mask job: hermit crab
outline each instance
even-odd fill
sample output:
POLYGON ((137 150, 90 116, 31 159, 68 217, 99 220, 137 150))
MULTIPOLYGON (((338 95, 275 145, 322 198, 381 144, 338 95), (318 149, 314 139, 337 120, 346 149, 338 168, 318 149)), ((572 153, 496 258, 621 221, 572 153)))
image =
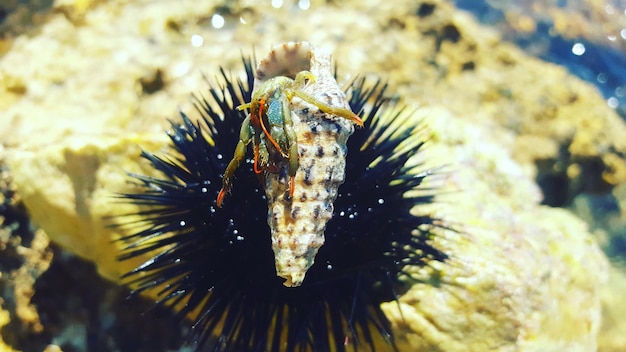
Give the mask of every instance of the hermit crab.
POLYGON ((422 154, 424 144, 416 118, 388 97, 387 85, 358 78, 348 82, 345 91, 339 89, 330 66, 330 54, 305 43, 291 43, 275 48, 254 70, 252 59, 243 57, 244 77, 236 78, 222 69, 219 81, 211 81, 207 95, 193 96, 201 120, 194 121, 183 112, 179 119, 171 121, 170 137, 174 155, 141 154, 161 176, 130 175, 140 184, 134 193, 121 194, 121 198, 142 208, 118 225, 126 245, 119 259, 126 260, 148 254, 150 258, 123 276, 135 295, 150 289, 159 293, 158 305, 174 308, 181 320, 187 317, 193 321, 187 344, 197 351, 273 351, 398 351, 393 329, 380 304, 397 299, 411 285, 437 281, 419 275, 414 269, 445 261, 447 256, 433 244, 433 228, 441 226, 439 220, 416 212, 420 205, 431 203, 435 194, 421 184, 433 171, 423 169, 414 157, 422 154), (302 245, 307 250, 301 258, 297 243, 291 248, 288 233, 313 234, 314 245, 302 245), (228 157, 247 139, 259 153, 232 162, 228 157), (297 168, 294 176, 290 171, 292 146, 297 146, 297 168), (291 257, 306 262, 293 267, 281 267, 291 257), (275 77, 290 78, 279 84, 266 84, 275 77), (255 108, 255 95, 266 100, 255 108), (273 94, 259 93, 277 86, 273 94), (249 129, 240 134, 247 118, 249 129), (290 276, 292 288, 284 286, 290 276), (259 120, 255 130, 252 115, 259 120), (230 179, 237 181, 229 188, 230 179), (363 128, 355 128, 361 120, 363 128))
POLYGON ((277 174, 279 170, 280 157, 289 161, 288 173, 290 178, 290 197, 294 192, 294 179, 298 166, 298 155, 297 140, 291 116, 292 112, 290 106, 291 101, 295 95, 304 101, 317 107, 321 112, 346 118, 354 121, 357 125, 362 127, 363 123, 351 110, 340 107, 333 107, 315 99, 302 91, 307 80, 315 83, 315 77, 310 71, 301 71, 296 76, 295 80, 284 76, 273 77, 259 87, 253 94, 251 102, 239 106, 238 110, 250 109, 251 113, 243 122, 240 133, 240 140, 235 151, 235 155, 227 167, 223 180, 223 186, 218 196, 217 203, 220 208, 225 194, 231 187, 231 178, 245 156, 245 147, 254 137, 254 172, 259 174, 266 170, 277 174))
POLYGON ((324 230, 333 213, 333 203, 337 196, 337 189, 344 181, 347 138, 354 132, 354 125, 363 126, 361 119, 350 110, 344 94, 338 86, 332 74, 330 53, 315 48, 307 42, 283 44, 275 47, 259 65, 251 102, 241 105, 238 109, 249 109, 250 113, 243 122, 238 143, 232 160, 228 165, 224 174, 222 188, 217 198, 217 206, 221 206, 225 193, 231 189, 231 178, 245 156, 246 147, 252 140, 254 151, 254 172, 263 176, 265 192, 268 199, 268 223, 271 230, 277 275, 285 279, 284 285, 288 287, 300 286, 318 251, 324 242, 324 230), (285 187, 286 175, 289 186, 285 187))

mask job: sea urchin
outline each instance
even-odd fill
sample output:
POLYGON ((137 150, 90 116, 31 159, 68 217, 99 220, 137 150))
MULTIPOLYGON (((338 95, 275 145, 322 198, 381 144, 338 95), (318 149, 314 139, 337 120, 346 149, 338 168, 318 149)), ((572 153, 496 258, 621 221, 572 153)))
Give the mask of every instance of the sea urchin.
POLYGON ((344 184, 340 186, 333 213, 325 231, 325 244, 320 248, 300 287, 285 287, 275 268, 267 216, 268 202, 262 186, 253 170, 254 158, 247 158, 234 174, 236 185, 221 208, 216 205, 224 171, 239 139, 239 131, 246 114, 235 108, 250 101, 255 78, 251 59, 243 58, 246 80, 234 79, 221 69, 222 85, 211 84, 208 97, 195 97, 196 107, 203 119, 195 123, 182 112, 179 121, 172 121, 169 136, 178 155, 167 157, 144 152, 142 154, 162 176, 130 175, 140 184, 139 192, 120 195, 125 201, 146 207, 137 214, 132 214, 137 220, 123 222, 120 226, 129 234, 122 239, 129 243, 119 258, 123 260, 151 252, 159 253, 124 276, 137 294, 150 289, 160 289, 159 305, 176 307, 181 319, 189 315, 195 320, 189 342, 201 351, 329 351, 395 349, 390 323, 380 308, 380 303, 394 300, 415 279, 404 269, 410 266, 424 266, 433 261, 445 261, 446 255, 431 245, 431 229, 438 221, 427 216, 416 216, 410 212, 417 205, 432 202, 432 193, 417 195, 415 191, 429 173, 420 173, 406 162, 418 152, 423 144, 409 113, 395 107, 385 95, 387 86, 379 82, 369 86, 363 77, 352 81, 346 92, 351 111, 358 112, 364 126, 356 130, 348 142, 344 184))

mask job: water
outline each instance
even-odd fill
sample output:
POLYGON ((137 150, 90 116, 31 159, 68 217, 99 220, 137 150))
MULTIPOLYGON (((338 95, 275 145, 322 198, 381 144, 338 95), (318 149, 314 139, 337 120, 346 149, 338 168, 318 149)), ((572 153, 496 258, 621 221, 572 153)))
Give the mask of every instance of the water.
MULTIPOLYGON (((626 25, 619 25, 626 22, 626 4, 622 1, 607 2, 604 8, 604 14, 592 13, 589 17, 613 21, 610 26, 603 22, 586 23, 596 27, 581 30, 588 37, 578 36, 570 38, 556 32, 554 20, 550 16, 533 11, 533 3, 560 8, 585 5, 561 0, 554 2, 546 1, 524 1, 519 3, 503 2, 492 2, 484 0, 455 0, 456 4, 459 8, 470 12, 482 23, 498 28, 504 39, 513 42, 527 52, 543 60, 566 67, 574 75, 596 86, 605 98, 608 105, 626 120, 626 25), (515 30, 507 21, 506 12, 528 16, 535 20, 536 28, 533 32, 525 33, 515 30)), ((588 14, 590 9, 567 8, 567 11, 574 13, 578 10, 588 14)))

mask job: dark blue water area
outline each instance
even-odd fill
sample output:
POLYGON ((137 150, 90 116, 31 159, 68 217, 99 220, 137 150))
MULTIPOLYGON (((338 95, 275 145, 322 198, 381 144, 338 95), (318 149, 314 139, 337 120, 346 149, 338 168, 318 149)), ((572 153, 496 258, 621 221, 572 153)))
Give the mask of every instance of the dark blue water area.
MULTIPOLYGON (((548 62, 554 63, 565 67, 573 74, 582 79, 595 85, 610 104, 626 120, 626 52, 610 47, 593 43, 583 39, 569 39, 562 36, 553 34, 552 23, 538 21, 536 32, 529 34, 523 34, 510 32, 502 33, 504 39, 513 42, 528 53, 548 62), (577 44, 584 46, 584 53, 580 55, 573 54, 572 48, 577 44)), ((492 7, 484 0, 455 0, 457 7, 473 14, 481 23, 499 28, 503 28, 502 24, 506 22, 505 14, 500 10, 492 7)))

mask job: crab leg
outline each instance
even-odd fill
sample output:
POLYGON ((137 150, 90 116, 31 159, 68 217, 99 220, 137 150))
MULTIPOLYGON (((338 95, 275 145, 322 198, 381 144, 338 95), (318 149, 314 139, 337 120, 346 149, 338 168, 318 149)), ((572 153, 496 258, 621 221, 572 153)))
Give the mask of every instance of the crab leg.
MULTIPOLYGON (((237 144, 233 158, 229 163, 224 174, 222 182, 223 184, 221 189, 217 197, 217 206, 221 208, 225 194, 229 192, 232 187, 232 177, 244 158, 247 145, 251 142, 252 132, 250 126, 250 117, 248 116, 243 122, 240 131, 240 139, 237 144)), ((256 170, 256 155, 255 157, 255 172, 256 170)))
POLYGON ((363 127, 363 121, 355 114, 350 110, 342 107, 332 106, 318 100, 302 91, 296 90, 292 90, 292 93, 296 96, 310 104, 311 104, 319 108, 319 110, 325 113, 342 117, 347 119, 351 121, 360 127, 363 127))

